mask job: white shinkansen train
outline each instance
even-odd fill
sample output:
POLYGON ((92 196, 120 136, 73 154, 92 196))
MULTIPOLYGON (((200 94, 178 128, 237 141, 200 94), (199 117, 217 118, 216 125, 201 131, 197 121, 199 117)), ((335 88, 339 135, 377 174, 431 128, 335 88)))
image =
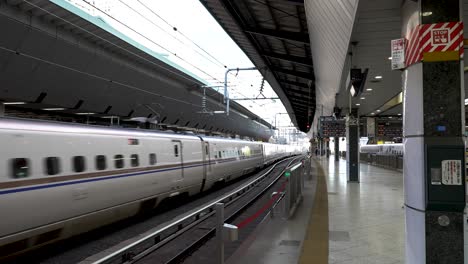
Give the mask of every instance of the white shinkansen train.
POLYGON ((23 251, 82 233, 113 222, 151 210, 167 198, 183 195, 193 195, 208 189, 219 182, 227 182, 264 166, 283 157, 306 152, 299 147, 219 138, 174 134, 132 129, 116 129, 78 125, 2 118, 0 122, 0 140, 2 148, 0 155, 0 257, 23 251))
POLYGON ((395 143, 397 144, 387 144, 373 145, 375 144, 368 145, 364 145, 360 147, 360 153, 368 153, 384 155, 403 155, 404 153, 404 148, 403 144, 399 143, 395 143))

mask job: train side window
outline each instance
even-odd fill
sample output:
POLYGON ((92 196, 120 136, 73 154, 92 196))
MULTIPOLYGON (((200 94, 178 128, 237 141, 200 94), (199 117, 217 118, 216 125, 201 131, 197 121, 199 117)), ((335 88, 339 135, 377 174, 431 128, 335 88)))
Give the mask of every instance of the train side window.
POLYGON ((155 153, 150 153, 149 156, 149 161, 150 165, 155 165, 157 162, 157 157, 155 153))
POLYGON ((138 154, 132 154, 130 155, 131 165, 133 167, 138 167, 139 165, 139 159, 138 154))
POLYGON ((75 156, 72 158, 73 162, 73 168, 74 172, 81 172, 85 171, 85 157, 83 156, 75 156))
POLYGON ((220 154, 222 154, 220 150, 218 153, 219 158, 222 158, 222 155, 220 154))
POLYGON ((174 156, 177 157, 179 156, 179 150, 178 145, 174 145, 174 156))
POLYGON ((15 158, 11 160, 12 175, 10 176, 13 178, 24 178, 29 176, 29 159, 23 158, 15 158))
POLYGON ((124 166, 124 159, 123 155, 122 155, 119 154, 114 156, 115 166, 117 168, 123 168, 124 166))
POLYGON ((103 155, 97 155, 95 158, 96 171, 97 170, 105 170, 107 167, 106 157, 103 155))
POLYGON ((45 163, 45 173, 48 175, 55 175, 59 173, 60 171, 60 162, 58 157, 48 157, 44 159, 45 163))

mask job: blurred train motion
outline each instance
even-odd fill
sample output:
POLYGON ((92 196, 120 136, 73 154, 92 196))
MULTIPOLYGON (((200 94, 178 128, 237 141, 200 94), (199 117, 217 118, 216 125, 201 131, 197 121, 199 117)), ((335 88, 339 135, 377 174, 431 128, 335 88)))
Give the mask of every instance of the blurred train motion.
POLYGON ((179 134, 131 129, 121 129, 3 118, 0 121, 0 140, 2 148, 0 160, 0 208, 2 219, 0 223, 0 256, 5 256, 66 238, 136 215, 150 211, 169 198, 193 195, 204 191, 219 183, 228 182, 287 156, 304 153, 308 150, 301 146, 282 145, 222 138, 179 134))
POLYGON ((404 151, 404 147, 402 143, 398 143, 394 144, 390 144, 370 145, 362 145, 360 148, 360 153, 369 153, 385 155, 403 155, 404 151))

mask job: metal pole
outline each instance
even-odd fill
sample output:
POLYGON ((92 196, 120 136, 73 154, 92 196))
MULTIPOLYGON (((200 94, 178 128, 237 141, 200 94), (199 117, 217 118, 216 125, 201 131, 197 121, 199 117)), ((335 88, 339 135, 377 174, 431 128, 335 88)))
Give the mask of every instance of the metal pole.
POLYGON ((218 248, 217 249, 217 255, 218 263, 223 264, 224 264, 224 241, 223 236, 224 216, 224 204, 222 203, 218 203, 215 205, 216 213, 216 236, 218 248))
POLYGON ((228 90, 227 87, 227 77, 229 72, 234 70, 239 71, 254 70, 258 69, 255 67, 251 67, 247 68, 241 68, 227 69, 225 73, 224 88, 224 101, 226 104, 226 115, 229 115, 229 107, 230 103, 228 90))

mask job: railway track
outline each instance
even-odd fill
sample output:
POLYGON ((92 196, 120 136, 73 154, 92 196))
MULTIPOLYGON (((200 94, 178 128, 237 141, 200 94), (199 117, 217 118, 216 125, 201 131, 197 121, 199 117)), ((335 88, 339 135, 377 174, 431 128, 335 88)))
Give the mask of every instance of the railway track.
POLYGON ((225 205, 225 222, 229 223, 234 221, 237 218, 261 197, 265 196, 272 187, 277 185, 285 170, 302 157, 294 157, 278 162, 261 175, 225 195, 213 201, 193 212, 177 218, 155 231, 141 238, 134 242, 120 248, 109 254, 104 256, 100 255, 89 257, 80 263, 87 263, 104 264, 113 263, 162 263, 166 264, 173 263, 181 263, 199 249, 212 240, 216 233, 215 226, 215 204, 222 203, 225 205))

